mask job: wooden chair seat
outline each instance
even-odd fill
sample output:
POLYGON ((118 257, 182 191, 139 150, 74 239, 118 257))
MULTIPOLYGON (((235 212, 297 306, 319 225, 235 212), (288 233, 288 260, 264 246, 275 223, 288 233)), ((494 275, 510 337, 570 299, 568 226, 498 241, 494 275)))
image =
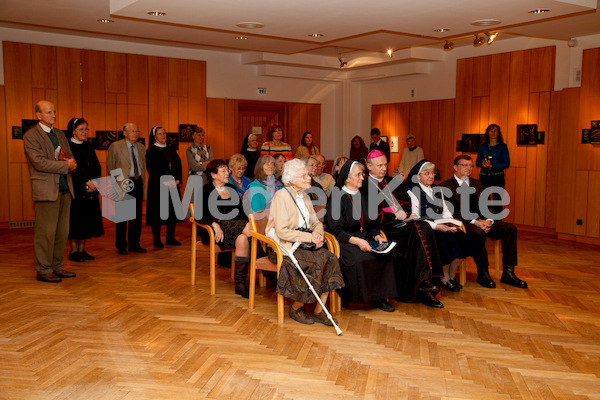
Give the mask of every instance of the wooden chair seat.
POLYGON ((195 220, 194 215, 194 204, 190 204, 190 220, 192 224, 191 253, 191 284, 195 286, 196 280, 196 274, 197 252, 198 248, 203 249, 209 252, 209 272, 210 294, 214 295, 216 291, 216 258, 218 253, 231 251, 231 276, 233 280, 234 266, 235 248, 230 248, 223 250, 216 244, 214 230, 211 225, 202 224, 195 220), (204 244, 197 237, 197 226, 207 231, 209 236, 209 244, 204 244))

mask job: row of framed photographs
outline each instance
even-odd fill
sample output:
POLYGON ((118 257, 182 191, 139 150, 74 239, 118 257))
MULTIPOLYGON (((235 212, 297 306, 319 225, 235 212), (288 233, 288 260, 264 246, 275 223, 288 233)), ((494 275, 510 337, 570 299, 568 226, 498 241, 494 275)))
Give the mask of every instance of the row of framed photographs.
MULTIPOLYGON (((193 133, 197 125, 193 124, 180 124, 179 128, 179 132, 167 132, 167 145, 171 146, 174 150, 179 150, 179 142, 193 142, 193 133)), ((124 138, 123 131, 96 131, 96 136, 88 139, 89 141, 96 150, 107 150, 112 143, 124 138)), ((22 139, 23 133, 37 125, 39 121, 31 119, 22 119, 22 126, 12 126, 12 139, 22 139)), ((137 141, 145 145, 145 138, 139 138, 137 141)))
MULTIPOLYGON (((545 131, 537 131, 537 124, 521 124, 517 126, 517 145, 530 145, 545 144, 545 131)), ((477 153, 480 147, 484 142, 484 134, 462 134, 462 139, 456 141, 456 151, 461 152, 477 153)))

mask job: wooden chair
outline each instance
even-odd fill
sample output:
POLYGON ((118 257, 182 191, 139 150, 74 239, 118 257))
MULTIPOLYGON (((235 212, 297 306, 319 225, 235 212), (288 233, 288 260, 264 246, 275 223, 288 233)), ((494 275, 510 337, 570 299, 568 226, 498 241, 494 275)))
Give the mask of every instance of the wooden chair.
MULTIPOLYGON (((265 235, 265 230, 267 223, 269 209, 249 215, 250 227, 250 232, 252 240, 251 244, 250 261, 249 309, 254 309, 254 303, 256 283, 256 276, 257 270, 262 271, 271 271, 276 272, 278 277, 283 259, 283 254, 279 246, 276 242, 265 235), (268 257, 257 258, 259 244, 265 247, 270 245, 274 250, 277 257, 277 263, 272 263, 268 257)), ((284 297, 277 292, 277 306, 278 322, 283 324, 284 318, 284 297)), ((325 241, 329 250, 333 253, 339 256, 339 245, 336 253, 334 246, 338 243, 330 233, 325 233, 325 241)), ((332 312, 338 307, 339 297, 335 291, 331 291, 329 298, 329 307, 332 312)), ((259 286, 264 287, 264 277, 259 277, 259 286)))
MULTIPOLYGON (((262 211, 249 215, 251 241, 250 262, 249 304, 250 309, 254 309, 254 302, 256 283, 256 269, 276 272, 278 277, 283 259, 283 254, 279 246, 276 242, 265 235, 265 230, 268 219, 269 210, 267 209, 262 211), (272 263, 267 256, 258 258, 258 247, 259 243, 271 246, 275 252, 277 259, 277 263, 272 263)), ((277 314, 279 323, 283 323, 284 319, 284 298, 281 294, 277 293, 277 314)), ((264 282, 261 278, 261 287, 264 282)))
MULTIPOLYGON (((499 275, 500 259, 500 239, 494 239, 488 238, 494 241, 494 253, 495 273, 495 277, 497 281, 500 277, 499 275)), ((459 281, 460 285, 464 285, 466 282, 466 259, 462 261, 460 266, 459 281)), ((466 230, 464 225, 459 228, 466 233, 466 230)))
POLYGON ((191 255, 191 284, 195 286, 196 278, 196 254, 198 247, 204 248, 208 248, 209 254, 209 264, 210 294, 214 296, 216 289, 216 284, 215 280, 216 270, 216 261, 217 253, 231 251, 231 276, 233 280, 235 261, 234 263, 235 249, 233 248, 222 250, 217 244, 216 246, 214 229, 210 225, 202 224, 196 221, 194 215, 194 204, 190 204, 190 220, 192 224, 191 255), (209 243, 207 246, 197 239, 197 227, 203 228, 208 232, 209 238, 209 243))

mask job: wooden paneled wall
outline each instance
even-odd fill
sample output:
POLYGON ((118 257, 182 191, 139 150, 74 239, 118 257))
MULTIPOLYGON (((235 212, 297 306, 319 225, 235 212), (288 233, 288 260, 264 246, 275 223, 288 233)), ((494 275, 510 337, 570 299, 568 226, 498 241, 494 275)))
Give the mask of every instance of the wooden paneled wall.
MULTIPOLYGON (((400 153, 392 154, 390 171, 398 166, 406 134, 410 132, 416 136, 418 144, 424 148, 425 157, 438 164, 442 180, 452 176, 452 160, 457 155, 456 142, 465 133, 484 133, 487 126, 492 123, 500 125, 511 156, 511 166, 506 173, 506 188, 511 196, 509 221, 520 224, 553 229, 559 232, 595 238, 600 237, 600 202, 594 199, 600 198, 600 147, 581 143, 581 128, 589 128, 590 120, 600 120, 600 49, 585 50, 581 89, 566 89, 561 92, 554 92, 555 46, 458 60, 456 99, 450 100, 376 105, 372 105, 372 127, 379 127, 384 135, 400 137, 400 153), (544 145, 516 146, 516 124, 538 124, 538 130, 546 132, 544 145), (575 219, 583 219, 584 225, 577 225, 575 219)), ((477 168, 473 175, 478 176, 477 168)))
MULTIPOLYGON (((21 119, 35 119, 34 106, 37 101, 45 99, 53 102, 57 108, 57 127, 64 130, 72 117, 84 117, 89 123, 91 137, 95 136, 95 130, 121 130, 126 121, 137 123, 141 131, 140 136, 148 139, 149 130, 155 125, 162 125, 169 132, 177 132, 180 124, 196 124, 206 127, 207 117, 206 78, 206 63, 202 61, 186 60, 18 43, 3 42, 4 57, 5 87, 0 89, 0 132, 7 142, 1 151, 6 151, 5 157, 0 156, 4 163, 1 167, 9 172, 0 179, 0 189, 9 185, 9 190, 2 190, 0 197, 1 204, 8 207, 0 207, 0 222, 34 220, 34 212, 30 191, 29 175, 22 140, 11 139, 11 126, 21 126, 21 119)), ((106 151, 97 151, 105 175, 106 151)), ((180 144, 179 153, 185 166, 185 154, 186 144, 180 144)))
MULTIPOLYGON (((207 143, 211 145, 215 158, 227 158, 231 155, 239 152, 244 138, 247 133, 248 127, 241 127, 244 123, 239 120, 250 119, 259 126, 265 127, 265 121, 271 120, 275 116, 275 112, 267 112, 263 110, 265 102, 244 100, 208 98, 208 106, 207 143), (250 111, 254 102, 256 109, 255 118, 251 117, 252 111, 250 111), (243 103, 244 113, 240 117, 240 103, 243 103)), ((291 144, 293 153, 299 145, 304 132, 308 131, 312 133, 315 145, 319 148, 321 134, 320 130, 321 110, 321 104, 296 103, 280 102, 272 109, 278 108, 284 121, 277 121, 284 128, 284 141, 291 144)), ((264 132, 263 137, 259 139, 260 144, 266 140, 266 132, 264 132)), ((273 102, 266 104, 275 106, 273 102)))

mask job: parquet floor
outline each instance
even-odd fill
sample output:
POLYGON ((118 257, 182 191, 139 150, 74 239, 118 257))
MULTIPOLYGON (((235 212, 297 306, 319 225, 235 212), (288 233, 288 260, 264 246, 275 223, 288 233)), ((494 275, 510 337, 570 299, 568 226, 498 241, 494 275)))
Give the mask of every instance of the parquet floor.
POLYGON ((497 289, 485 289, 474 283, 474 267, 471 261, 467 285, 461 293, 443 295, 444 309, 431 309, 419 304, 397 304, 394 314, 355 306, 336 314, 344 335, 337 337, 332 329, 321 325, 304 326, 286 317, 285 324, 277 324, 275 296, 271 287, 259 290, 256 309, 249 311, 247 301, 234 294, 228 269, 218 267, 216 296, 208 295, 207 257, 201 254, 197 286, 189 285, 189 224, 181 224, 177 230, 184 247, 153 250, 150 231, 144 228, 142 244, 150 250, 145 255, 118 256, 113 246, 114 227, 106 222, 107 235, 89 242, 88 251, 98 259, 80 264, 67 261, 65 269, 77 271, 78 277, 55 284, 36 282, 32 265, 32 229, 0 230, 0 394, 3 399, 361 399, 600 399, 600 247, 560 241, 545 235, 519 232, 520 277, 528 281, 530 289, 523 290, 500 284, 497 289))

